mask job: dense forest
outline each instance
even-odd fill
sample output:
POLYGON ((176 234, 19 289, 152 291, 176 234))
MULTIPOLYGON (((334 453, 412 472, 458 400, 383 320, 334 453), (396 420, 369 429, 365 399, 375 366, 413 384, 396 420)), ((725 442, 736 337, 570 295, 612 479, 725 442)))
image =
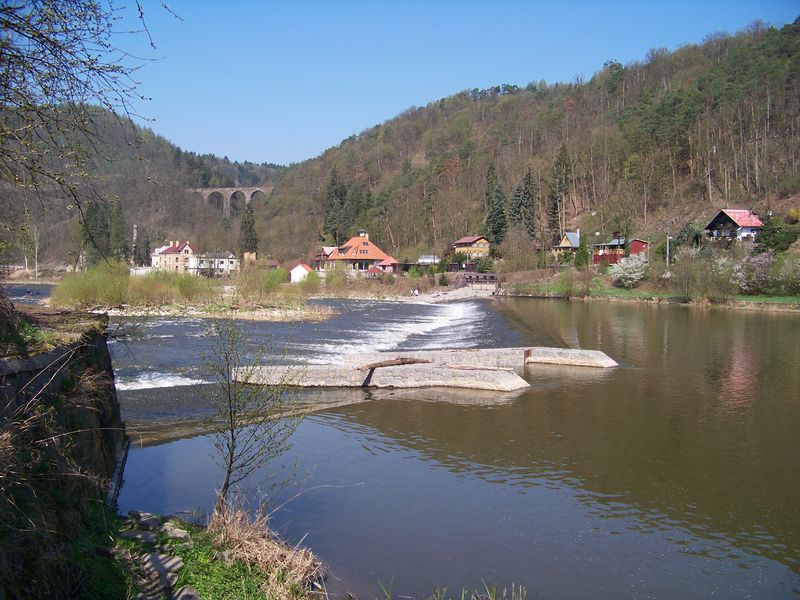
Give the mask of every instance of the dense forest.
MULTIPOLYGON (((800 191, 800 19, 777 30, 757 22, 736 35, 710 34, 702 44, 689 44, 675 51, 652 49, 642 61, 624 65, 612 59, 588 81, 549 84, 543 81, 463 91, 420 108, 412 107, 393 119, 352 136, 320 156, 290 167, 236 162, 181 150, 152 132, 98 110, 97 126, 104 143, 89 168, 91 188, 119 205, 116 218, 138 226, 154 246, 165 239, 190 238, 202 249, 236 248, 240 217, 225 219, 219 211, 183 190, 194 187, 274 184, 273 195, 254 204, 260 251, 281 260, 309 258, 319 242, 334 243, 362 229, 397 259, 414 259, 421 253, 445 253, 455 238, 482 232, 498 240, 515 227, 536 245, 548 246, 562 230, 576 228, 600 237, 617 230, 655 239, 677 231, 689 221, 708 219, 722 206, 781 212, 798 203, 794 195, 800 191)), ((0 195, 2 213, 29 223, 25 239, 10 245, 17 258, 36 241, 44 258, 67 264, 83 245, 74 204, 40 203, 34 198, 0 195)))
POLYGON ((611 59, 590 80, 550 85, 541 80, 523 87, 500 85, 489 89, 464 91, 420 108, 411 108, 397 117, 351 137, 319 156, 290 169, 259 216, 259 233, 269 246, 300 257, 319 240, 336 241, 362 228, 397 258, 447 250, 452 241, 466 234, 491 233, 500 207, 509 218, 513 213, 538 244, 549 245, 556 233, 575 226, 604 236, 617 229, 656 238, 678 230, 689 220, 709 218, 720 207, 785 210, 800 187, 800 24, 799 20, 778 30, 755 23, 737 35, 711 34, 702 44, 685 46, 677 50, 652 49, 642 61, 624 65, 611 59), (530 198, 522 219, 519 215, 520 197, 530 198))
POLYGON ((21 263, 27 254, 29 264, 37 252, 40 263, 73 264, 82 250, 91 256, 99 252, 106 256, 131 256, 131 227, 137 224, 140 255, 147 246, 154 248, 169 239, 190 239, 201 249, 236 248, 241 214, 225 219, 219 210, 207 204, 199 195, 185 192, 191 188, 275 185, 287 169, 280 165, 237 162, 211 155, 200 155, 181 149, 149 130, 102 109, 92 109, 94 135, 85 144, 93 149, 84 172, 71 174, 80 186, 82 200, 46 197, 18 190, 0 190, 0 213, 8 227, 0 228, 4 262, 21 263), (94 230, 111 229, 103 243, 93 243, 79 223, 82 219, 89 222, 94 230))

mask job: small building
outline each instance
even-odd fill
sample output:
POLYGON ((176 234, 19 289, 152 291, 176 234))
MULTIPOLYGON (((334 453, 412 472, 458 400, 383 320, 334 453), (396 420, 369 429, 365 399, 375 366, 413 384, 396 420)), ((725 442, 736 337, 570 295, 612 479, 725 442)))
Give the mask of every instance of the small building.
POLYGON ((392 257, 390 256, 386 256, 388 257, 376 265, 385 273, 397 273, 401 271, 401 263, 392 257))
POLYGON ((707 235, 714 240, 724 239, 741 241, 744 240, 753 240, 763 227, 763 223, 758 216, 749 210, 743 209, 723 209, 718 212, 705 228, 707 235))
POLYGON ((316 253, 316 267, 318 271, 332 269, 340 265, 348 271, 351 275, 366 274, 372 265, 376 267, 382 262, 390 257, 377 246, 369 240, 369 236, 365 231, 361 230, 358 235, 351 238, 344 244, 328 252, 329 248, 324 247, 316 253))
POLYGON ((156 248, 151 255, 151 265, 154 269, 180 273, 186 273, 190 272, 195 252, 188 241, 170 241, 169 245, 156 248))
POLYGON ((190 272, 199 276, 214 277, 230 277, 239 271, 240 261, 232 252, 218 250, 208 253, 201 253, 194 256, 190 261, 190 272))
POLYGON ((309 273, 313 272, 312 268, 304 263, 300 263, 294 267, 290 271, 290 279, 291 283, 299 283, 303 281, 307 278, 309 273))
POLYGON ((626 243, 628 243, 631 255, 649 252, 650 242, 636 238, 628 240, 624 238, 616 237, 609 242, 601 244, 595 244, 593 247, 593 264, 599 264, 603 263, 610 264, 615 264, 624 257, 626 243))
POLYGON ((435 255, 421 255, 417 261, 417 266, 427 266, 436 265, 440 263, 440 257, 435 255))
POLYGON ((553 254, 560 255, 567 253, 576 253, 579 247, 580 241, 580 229, 574 232, 568 231, 564 233, 559 243, 552 246, 553 254))
POLYGON ((468 256, 469 258, 476 259, 484 258, 489 256, 490 244, 487 238, 482 236, 465 236, 454 242, 452 247, 454 253, 460 253, 468 256))

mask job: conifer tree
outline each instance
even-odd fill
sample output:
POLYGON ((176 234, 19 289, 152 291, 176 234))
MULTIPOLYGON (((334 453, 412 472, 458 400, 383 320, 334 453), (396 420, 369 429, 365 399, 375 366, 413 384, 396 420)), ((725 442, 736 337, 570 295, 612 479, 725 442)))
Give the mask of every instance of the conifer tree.
POLYGON ((498 178, 494 164, 490 164, 487 169, 486 178, 485 201, 485 210, 488 212, 493 203, 496 188, 498 184, 498 178))
POLYGON ((548 228, 554 240, 563 234, 564 225, 562 216, 563 212, 563 204, 568 192, 572 169, 571 161, 566 146, 562 145, 553 167, 550 184, 550 191, 548 199, 548 228))
POLYGON ((81 223, 81 238, 87 264, 92 265, 109 258, 110 254, 110 218, 106 202, 91 201, 84 206, 81 223))
POLYGON ((537 193, 536 186, 531 169, 529 167, 522 181, 522 201, 523 219, 526 230, 530 239, 534 240, 536 236, 536 199, 537 193))
POLYGON ((245 208, 242 218, 240 229, 239 242, 239 251, 241 256, 247 252, 257 252, 258 246, 258 237, 255 228, 254 216, 252 207, 249 203, 245 208))
POLYGON ((508 221, 510 225, 521 225, 525 223, 524 212, 524 181, 521 181, 514 189, 509 200, 509 206, 508 221))
POLYGON ((577 269, 582 269, 587 267, 589 263, 589 255, 588 248, 586 242, 586 235, 580 235, 579 241, 579 245, 574 259, 574 264, 577 269))
POLYGON ((344 206, 347 199, 347 186, 339 180, 335 166, 331 171, 331 175, 325 192, 324 201, 324 217, 322 230, 324 235, 337 246, 341 243, 346 227, 342 227, 343 223, 343 219, 346 220, 346 216, 344 213, 344 206))
POLYGON ((507 224, 505 208, 505 197, 500 184, 498 180, 496 183, 490 206, 486 216, 486 228, 492 248, 496 251, 504 239, 507 229, 507 224))
POLYGON ((109 240, 111 256, 119 260, 127 260, 130 256, 130 244, 128 238, 128 229, 120 204, 117 203, 111 213, 110 220, 110 229, 109 240))

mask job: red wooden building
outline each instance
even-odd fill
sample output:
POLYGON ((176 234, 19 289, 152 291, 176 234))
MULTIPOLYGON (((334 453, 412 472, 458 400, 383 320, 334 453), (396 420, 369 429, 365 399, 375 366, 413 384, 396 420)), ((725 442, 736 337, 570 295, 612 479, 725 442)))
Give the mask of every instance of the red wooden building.
MULTIPOLYGON (((601 244, 595 244, 593 248, 593 264, 599 264, 603 263, 610 264, 615 264, 624 257, 626 241, 624 238, 614 238, 609 242, 601 244)), ((631 255, 649 252, 650 242, 639 239, 630 239, 629 246, 631 255)))

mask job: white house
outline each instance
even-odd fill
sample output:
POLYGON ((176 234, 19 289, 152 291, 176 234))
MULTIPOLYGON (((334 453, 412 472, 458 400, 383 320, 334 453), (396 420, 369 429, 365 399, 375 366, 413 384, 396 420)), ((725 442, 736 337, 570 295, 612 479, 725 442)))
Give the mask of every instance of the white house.
POLYGON ((196 255, 190 259, 190 272, 196 275, 202 275, 210 277, 229 277, 239 271, 239 261, 233 253, 226 251, 217 250, 213 252, 196 255))
POLYGON ((291 283, 298 283, 305 280, 309 273, 313 272, 313 269, 309 266, 303 263, 301 263, 296 266, 290 270, 290 279, 291 283))

